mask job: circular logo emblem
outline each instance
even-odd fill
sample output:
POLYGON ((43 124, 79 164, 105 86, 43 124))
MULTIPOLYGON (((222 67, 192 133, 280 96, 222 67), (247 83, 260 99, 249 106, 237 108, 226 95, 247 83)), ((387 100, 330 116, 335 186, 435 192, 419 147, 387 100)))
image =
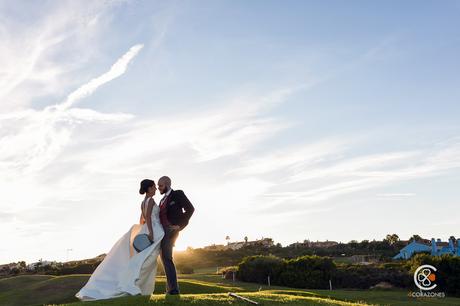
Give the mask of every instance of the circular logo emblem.
POLYGON ((419 267, 418 267, 416 271, 414 273, 414 281, 417 287, 421 289, 422 290, 431 290, 433 289, 438 285, 435 283, 436 279, 436 275, 435 273, 437 270, 434 266, 430 265, 423 265, 419 267))

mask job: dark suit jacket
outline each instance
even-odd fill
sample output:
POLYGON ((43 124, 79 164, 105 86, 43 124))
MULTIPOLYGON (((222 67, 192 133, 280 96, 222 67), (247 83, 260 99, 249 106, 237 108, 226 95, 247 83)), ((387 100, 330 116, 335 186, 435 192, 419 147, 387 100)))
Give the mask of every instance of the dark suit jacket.
POLYGON ((174 225, 179 225, 182 229, 187 226, 190 218, 194 212, 194 207, 188 199, 182 190, 172 190, 169 196, 168 196, 166 205, 167 209, 167 217, 169 222, 174 225))

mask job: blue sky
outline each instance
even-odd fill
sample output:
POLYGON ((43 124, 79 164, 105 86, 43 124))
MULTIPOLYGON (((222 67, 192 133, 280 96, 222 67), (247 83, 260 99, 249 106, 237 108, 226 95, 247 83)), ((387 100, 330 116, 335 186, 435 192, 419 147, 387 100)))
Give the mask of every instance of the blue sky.
POLYGON ((196 207, 196 214, 177 242, 178 249, 224 243, 228 234, 233 241, 271 237, 284 245, 305 239, 341 241, 383 239, 387 233, 398 233, 403 240, 414 234, 444 239, 459 235, 458 188, 460 181, 460 151, 459 98, 460 4, 455 1, 387 1, 378 3, 366 1, 98 1, 52 1, 37 3, 0 1, 0 193, 0 228, 2 235, 0 262, 89 258, 108 251, 115 241, 138 220, 141 197, 137 192, 140 179, 170 175, 175 189, 183 189, 196 207))

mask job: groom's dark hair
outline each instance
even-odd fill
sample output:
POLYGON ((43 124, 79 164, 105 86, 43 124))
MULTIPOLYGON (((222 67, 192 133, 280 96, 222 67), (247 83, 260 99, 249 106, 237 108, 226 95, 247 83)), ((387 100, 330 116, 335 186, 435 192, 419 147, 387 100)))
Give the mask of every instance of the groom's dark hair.
POLYGON ((145 194, 148 190, 151 187, 155 185, 154 181, 149 179, 143 179, 140 184, 140 188, 139 193, 141 194, 145 194))

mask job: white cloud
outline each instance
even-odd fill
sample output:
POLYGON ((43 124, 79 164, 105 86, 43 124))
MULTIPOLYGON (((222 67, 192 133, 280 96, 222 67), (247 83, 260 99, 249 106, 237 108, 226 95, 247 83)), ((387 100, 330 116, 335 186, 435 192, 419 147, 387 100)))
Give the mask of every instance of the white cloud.
POLYGON ((110 68, 110 70, 98 77, 93 79, 76 90, 70 94, 69 94, 67 98, 63 103, 56 106, 57 110, 63 110, 67 109, 73 105, 77 101, 86 97, 90 95, 101 86, 108 82, 109 82, 125 73, 128 65, 132 60, 139 52, 143 48, 143 44, 139 44, 132 47, 110 68))
POLYGON ((17 112, 8 113, 0 117, 0 123, 3 127, 0 136, 0 146, 3 148, 0 153, 0 170, 2 174, 0 178, 2 194, 9 199, 16 199, 4 205, 6 209, 23 208, 19 203, 20 199, 16 196, 26 185, 36 196, 36 200, 25 203, 29 208, 44 199, 47 187, 39 187, 39 183, 34 181, 35 177, 39 175, 43 169, 54 162, 64 149, 70 142, 73 130, 76 125, 86 122, 118 122, 131 119, 133 115, 125 114, 104 114, 88 109, 70 108, 76 101, 93 93, 98 87, 123 74, 126 70, 128 63, 134 58, 141 48, 141 45, 137 45, 132 48, 116 62, 108 72, 84 85, 74 92, 61 104, 56 107, 46 107, 40 111, 28 109, 17 112))
POLYGON ((34 99, 50 95, 56 97, 62 94, 72 85, 82 81, 85 75, 81 73, 76 74, 75 70, 80 69, 82 64, 98 56, 99 48, 95 42, 99 39, 100 34, 106 27, 106 21, 110 19, 110 12, 113 5, 101 2, 95 2, 87 3, 83 6, 74 1, 62 1, 53 3, 41 3, 40 5, 11 3, 4 3, 4 7, 0 12, 0 39, 2 43, 0 47, 0 111, 18 110, 31 104, 34 99), (25 14, 30 22, 19 22, 16 17, 25 14))
POLYGON ((330 140, 313 143, 309 143, 281 149, 274 148, 269 154, 246 160, 241 167, 229 170, 229 173, 233 173, 243 175, 258 175, 265 174, 277 171, 290 171, 294 173, 307 166, 328 161, 338 159, 347 144, 342 140, 330 139, 330 140))
POLYGON ((392 198, 400 198, 413 197, 417 195, 414 193, 383 193, 381 194, 376 194, 377 197, 392 198))
MULTIPOLYGON (((264 196, 273 200, 273 207, 282 201, 291 201, 295 204, 302 202, 305 206, 346 194, 390 185, 398 182, 436 176, 460 167, 460 144, 451 143, 446 147, 441 147, 434 150, 430 148, 425 150, 401 152, 392 152, 374 155, 365 155, 357 157, 347 157, 347 151, 322 151, 322 159, 316 163, 309 162, 312 158, 306 154, 305 161, 302 165, 302 158, 293 154, 287 154, 281 159, 275 155, 260 158, 263 168, 251 166, 238 170, 248 175, 255 174, 262 174, 282 169, 287 170, 284 180, 280 180, 280 192, 265 193, 264 196), (291 164, 296 166, 290 168, 291 164)), ((252 160, 250 164, 257 165, 259 160, 252 160)), ((287 150, 295 153, 296 149, 287 150)), ((406 197, 414 194, 405 194, 406 197)))

